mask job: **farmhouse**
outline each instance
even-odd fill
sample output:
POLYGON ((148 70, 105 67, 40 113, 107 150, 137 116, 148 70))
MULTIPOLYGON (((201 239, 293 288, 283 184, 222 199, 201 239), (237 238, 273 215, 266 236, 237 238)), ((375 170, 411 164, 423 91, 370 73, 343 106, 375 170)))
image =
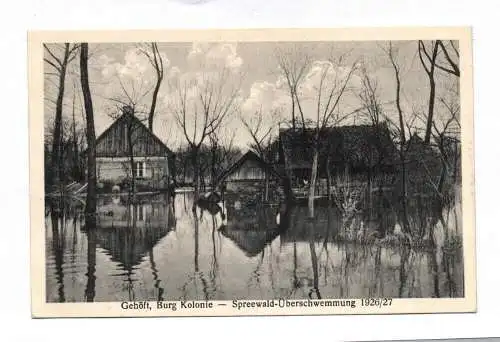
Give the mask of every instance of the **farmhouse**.
MULTIPOLYGON (((326 188, 332 185, 337 180, 347 174, 358 181, 365 181, 370 180, 376 175, 393 173, 397 155, 397 149, 390 137, 388 128, 384 125, 377 126, 367 125, 359 125, 357 126, 341 126, 322 129, 319 133, 318 185, 317 190, 322 195, 326 188)), ((279 163, 290 181, 294 192, 307 191, 315 148, 315 129, 281 129, 279 136, 279 163)))
POLYGON ((135 116, 131 108, 125 107, 121 116, 97 138, 96 147, 97 180, 101 188, 110 188, 117 185, 126 188, 134 175, 137 190, 166 189, 170 184, 171 180, 175 179, 175 154, 135 116))

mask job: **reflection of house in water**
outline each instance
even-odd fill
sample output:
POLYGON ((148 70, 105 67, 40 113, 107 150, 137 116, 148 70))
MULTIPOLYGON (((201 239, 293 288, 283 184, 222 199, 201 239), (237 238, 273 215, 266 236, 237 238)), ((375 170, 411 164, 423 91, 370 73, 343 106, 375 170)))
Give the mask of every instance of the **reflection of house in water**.
POLYGON ((277 209, 267 206, 259 206, 243 207, 239 209, 232 207, 227 208, 227 224, 219 228, 223 235, 233 241, 247 256, 252 257, 257 255, 262 252, 266 245, 270 244, 282 231, 282 226, 276 222, 277 216, 277 209))
POLYGON ((156 244, 160 240, 170 232, 175 229, 175 219, 173 214, 172 207, 169 202, 159 199, 157 200, 149 198, 147 203, 128 204, 124 198, 116 197, 108 197, 100 201, 98 208, 98 217, 96 233, 97 244, 109 252, 113 260, 122 264, 123 269, 130 271, 134 266, 140 263, 142 259, 156 244))
POLYGON ((228 238, 234 242, 248 257, 253 257, 261 253, 267 245, 271 243, 280 233, 279 229, 268 229, 264 228, 259 230, 250 230, 234 229, 227 226, 223 226, 220 230, 224 236, 228 238))

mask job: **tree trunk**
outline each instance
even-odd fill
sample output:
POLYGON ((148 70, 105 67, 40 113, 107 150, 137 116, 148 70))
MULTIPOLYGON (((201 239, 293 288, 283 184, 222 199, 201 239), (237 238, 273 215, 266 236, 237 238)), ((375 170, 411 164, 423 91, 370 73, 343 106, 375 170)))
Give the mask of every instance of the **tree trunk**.
POLYGON ((136 188, 136 172, 134 156, 133 151, 133 140, 132 142, 133 135, 132 118, 127 118, 127 147, 128 151, 129 161, 131 172, 131 184, 130 193, 132 197, 132 200, 135 200, 136 188))
POLYGON ((200 179, 199 174, 198 151, 198 147, 194 146, 192 146, 191 156, 193 169, 193 177, 194 195, 193 210, 195 210, 196 206, 196 202, 199 198, 200 179))
POLYGON ((158 49, 157 43, 151 43, 152 57, 148 55, 152 65, 156 71, 157 81, 153 92, 151 105, 149 114, 148 119, 148 126, 150 131, 153 132, 153 128, 154 118, 157 101, 158 94, 160 89, 163 78, 164 73, 162 57, 161 56, 158 49))
POLYGON ((424 43, 421 41, 419 41, 419 56, 423 67, 428 76, 429 80, 430 91, 428 107, 428 111, 426 129, 425 136, 424 140, 425 144, 429 144, 431 136, 434 112, 436 89, 434 74, 435 74, 436 61, 438 53, 439 47, 439 41, 433 42, 433 47, 432 56, 429 56, 426 50, 424 43), (427 66, 423 59, 422 52, 424 52, 429 62, 429 66, 427 66))
POLYGON ((156 106, 157 102, 157 99, 163 77, 158 75, 157 81, 153 94, 152 98, 152 102, 148 118, 148 127, 151 132, 153 132, 153 127, 155 111, 156 106))
POLYGON ((404 233, 410 233, 410 230, 408 218, 407 197, 407 186, 406 167, 405 162, 406 164, 403 148, 401 145, 400 149, 401 175, 402 188, 401 191, 401 197, 403 221, 403 229, 404 233))
POLYGON ((328 200, 329 202, 332 198, 331 197, 331 183, 332 185, 331 178, 330 159, 330 152, 327 157, 326 163, 327 181, 327 194, 328 200))
POLYGON ((409 228, 407 206, 407 187, 405 159, 405 153, 404 149, 406 144, 406 140, 404 120, 403 113, 400 102, 401 82, 399 72, 399 68, 396 63, 393 56, 392 51, 392 46, 390 46, 389 55, 390 60, 395 72, 396 88, 396 105, 398 113, 399 121, 399 129, 400 139, 399 154, 401 166, 401 196, 403 216, 403 230, 405 233, 409 233, 409 228))
POLYGON ((62 115, 65 86, 65 80, 67 67, 69 56, 69 43, 65 43, 65 49, 64 56, 60 68, 58 84, 58 92, 56 102, 56 108, 54 126, 54 132, 52 146, 51 172, 53 172, 51 181, 53 186, 54 185, 62 181, 64 172, 63 168, 62 143, 62 115))
POLYGON ((77 138, 76 131, 75 110, 75 93, 73 93, 72 117, 72 125, 73 145, 72 143, 73 151, 73 173, 72 171, 73 180, 78 181, 82 180, 81 179, 80 168, 79 158, 79 154, 77 138))
POLYGON ((431 70, 431 74, 429 74, 430 93, 428 109, 428 115, 427 120, 425 137, 424 142, 429 145, 431 136, 432 131, 433 117, 434 113, 435 97, 435 89, 436 87, 434 77, 434 65, 432 65, 431 70))
POLYGON ((269 173, 266 169, 265 172, 265 179, 264 200, 265 202, 269 201, 269 173))
POLYGON ((183 158, 183 182, 185 185, 186 181, 187 172, 188 162, 188 158, 183 158))
POLYGON ((440 176, 438 184, 438 195, 441 202, 442 203, 444 199, 445 194, 444 193, 444 188, 448 172, 447 164, 443 159, 442 163, 442 167, 440 176))
POLYGON ((283 184, 286 200, 288 203, 292 203, 295 199, 292 188, 292 184, 291 177, 288 171, 284 171, 286 172, 286 174, 283 180, 283 184))
POLYGON ((211 183, 212 191, 215 191, 216 181, 216 168, 215 166, 217 162, 217 158, 216 153, 217 148, 216 146, 212 146, 211 157, 211 178, 212 182, 211 183))
POLYGON ((89 86, 88 69, 88 43, 82 43, 80 51, 80 69, 82 90, 86 115, 86 129, 88 149, 87 150, 87 193, 85 213, 93 215, 95 214, 97 205, 96 200, 97 181, 96 172, 96 140, 94 122, 94 117, 92 100, 89 86))
POLYGON ((314 152, 313 163, 312 162, 311 174, 308 203, 309 215, 310 218, 314 218, 314 200, 316 187, 316 183, 318 170, 318 162, 319 152, 317 147, 314 152))

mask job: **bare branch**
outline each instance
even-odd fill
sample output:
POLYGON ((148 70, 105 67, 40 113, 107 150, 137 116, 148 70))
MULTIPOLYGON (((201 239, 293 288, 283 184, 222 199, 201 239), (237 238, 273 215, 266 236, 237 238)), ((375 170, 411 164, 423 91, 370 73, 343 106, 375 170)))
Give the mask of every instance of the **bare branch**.
MULTIPOLYGON (((454 75, 458 77, 460 77, 460 71, 459 67, 457 63, 453 61, 442 41, 439 40, 438 43, 441 49, 444 53, 446 59, 452 69, 446 68, 440 64, 436 64, 436 67, 446 72, 454 75)), ((459 54, 453 43, 453 41, 450 41, 451 45, 458 57, 459 57, 459 54)))
POLYGON ((423 41, 419 40, 418 43, 418 52, 421 63, 421 64, 428 75, 429 73, 430 75, 430 71, 425 62, 422 55, 422 50, 430 62, 431 58, 427 52, 424 44, 423 41))
POLYGON ((44 48, 47 52, 61 68, 62 67, 62 63, 63 64, 61 60, 57 57, 55 55, 47 46, 46 44, 43 44, 44 48))

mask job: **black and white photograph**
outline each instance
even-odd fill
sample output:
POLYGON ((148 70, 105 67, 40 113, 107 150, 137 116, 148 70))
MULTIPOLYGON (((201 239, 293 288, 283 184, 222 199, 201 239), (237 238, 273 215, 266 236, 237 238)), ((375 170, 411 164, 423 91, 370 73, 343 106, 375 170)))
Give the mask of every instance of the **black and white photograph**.
POLYGON ((39 205, 42 220, 32 220, 32 269, 37 275, 40 305, 103 303, 114 305, 112 313, 141 315, 150 310, 159 315, 190 315, 185 308, 212 309, 196 314, 217 316, 217 310, 233 310, 232 315, 249 314, 261 306, 273 314, 306 314, 318 309, 327 314, 351 308, 400 312, 413 310, 404 300, 434 300, 431 311, 474 311, 474 234, 471 105, 464 106, 464 96, 471 98, 470 35, 445 34, 411 34, 409 38, 340 39, 288 34, 285 39, 264 30, 251 39, 219 34, 170 38, 169 33, 113 40, 80 39, 45 39, 41 33, 35 43, 38 54, 30 56, 41 92, 36 94, 36 113, 31 109, 31 130, 39 164, 31 163, 31 174, 36 176, 39 197, 32 197, 32 205, 39 205))

